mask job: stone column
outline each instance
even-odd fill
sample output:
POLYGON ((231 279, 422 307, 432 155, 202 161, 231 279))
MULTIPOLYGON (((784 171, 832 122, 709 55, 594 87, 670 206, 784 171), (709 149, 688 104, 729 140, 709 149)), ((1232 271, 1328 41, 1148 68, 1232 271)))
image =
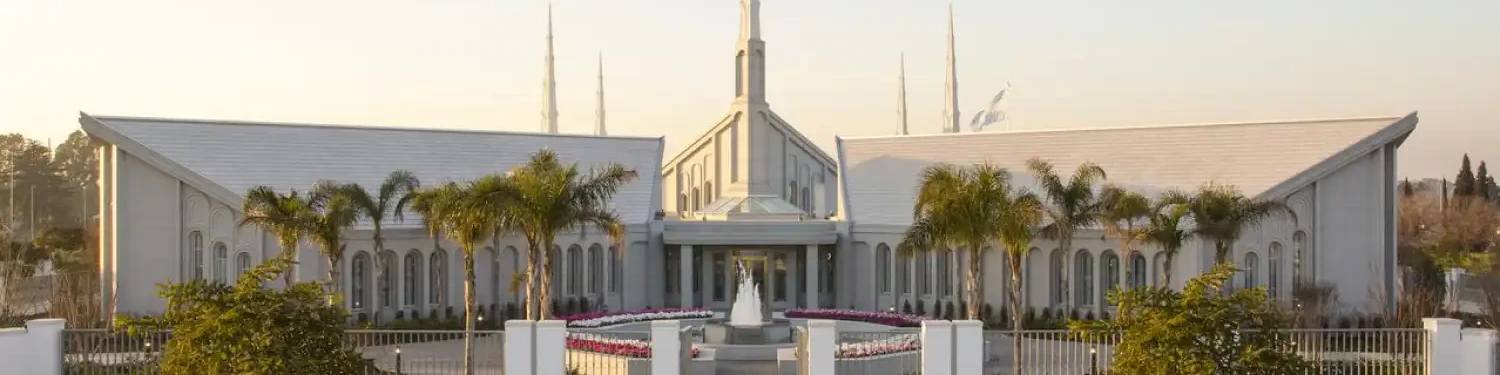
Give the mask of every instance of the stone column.
POLYGON ((828 320, 807 320, 808 357, 800 360, 807 361, 806 366, 810 374, 835 374, 835 354, 837 349, 838 335, 835 322, 828 320))
POLYGON ((983 322, 976 320, 953 321, 955 342, 954 349, 954 375, 982 375, 984 363, 988 356, 987 346, 983 338, 983 322))
POLYGON ((566 322, 561 320, 544 320, 536 323, 533 354, 536 356, 533 375, 564 375, 566 371, 566 362, 567 352, 565 340, 566 336, 566 322))
POLYGON ((680 301, 679 308, 693 307, 694 295, 693 296, 692 286, 694 250, 692 245, 681 245, 679 252, 679 284, 678 291, 680 301))
POLYGON ((921 322, 921 334, 922 347, 920 351, 922 374, 954 374, 953 322, 940 320, 930 320, 921 322))
POLYGON ((504 347, 502 354, 502 365, 506 374, 528 374, 533 372, 533 336, 534 322, 526 320, 510 320, 505 322, 504 347))
POLYGON ((1453 374, 1464 373, 1461 368, 1461 362, 1459 358, 1461 351, 1460 341, 1461 337, 1461 321, 1456 319, 1440 318, 1423 318, 1423 326, 1429 336, 1429 357, 1426 361, 1427 374, 1453 374))
POLYGON ((805 254, 806 264, 806 285, 804 285, 806 296, 806 308, 813 309, 819 308, 820 266, 819 246, 815 244, 810 244, 806 246, 805 254))
POLYGON ((1500 341, 1495 330, 1474 328, 1465 328, 1461 330, 1462 341, 1462 367, 1459 373, 1470 374, 1495 374, 1497 369, 1495 359, 1496 344, 1500 341))
POLYGON ((680 322, 675 320, 655 321, 650 323, 651 341, 651 351, 652 357, 650 361, 651 375, 680 375, 682 371, 681 366, 683 343, 679 335, 679 331, 681 327, 680 322))

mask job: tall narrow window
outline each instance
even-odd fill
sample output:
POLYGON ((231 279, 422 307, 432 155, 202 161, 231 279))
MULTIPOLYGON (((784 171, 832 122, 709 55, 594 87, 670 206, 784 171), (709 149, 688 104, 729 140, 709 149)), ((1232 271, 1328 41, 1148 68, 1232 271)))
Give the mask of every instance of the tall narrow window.
POLYGON ((787 282, 788 268, 787 255, 782 252, 777 252, 773 254, 774 260, 774 274, 771 282, 774 287, 773 292, 775 301, 787 301, 787 282))
POLYGON ((1283 249, 1281 243, 1277 242, 1271 242, 1269 253, 1267 291, 1270 298, 1275 299, 1280 296, 1279 291, 1281 283, 1281 261, 1283 249))
POLYGON ((422 269, 421 264, 422 257, 418 251, 414 250, 406 254, 404 262, 405 273, 403 277, 403 284, 405 289, 404 302, 404 306, 415 306, 420 300, 420 281, 421 280, 420 274, 422 269))
POLYGON ((623 261, 618 246, 612 246, 609 248, 611 268, 610 279, 611 280, 609 292, 614 293, 618 293, 621 291, 623 282, 623 261))
POLYGON ((798 200, 798 196, 799 198, 797 183, 795 180, 790 183, 789 193, 789 197, 788 201, 795 205, 798 200))
POLYGON ((194 280, 199 280, 204 278, 204 267, 203 263, 204 259, 204 241, 202 233, 198 231, 193 231, 188 235, 190 252, 189 255, 189 262, 190 278, 194 280))
POLYGON ((379 255, 380 263, 378 279, 378 290, 380 303, 381 307, 390 308, 395 306, 393 285, 396 268, 396 261, 394 252, 386 251, 379 255))
POLYGON ((1146 259, 1141 252, 1132 252, 1131 258, 1130 285, 1131 288, 1139 288, 1147 286, 1148 275, 1146 259))
POLYGON ((351 287, 349 288, 351 300, 351 309, 358 310, 365 308, 367 304, 366 297, 367 293, 369 266, 369 257, 367 253, 359 252, 354 257, 351 262, 351 287))
POLYGON ((597 244, 593 244, 589 249, 589 283, 590 287, 588 293, 591 294, 597 294, 602 292, 604 288, 605 275, 604 270, 604 257, 602 245, 597 244))
POLYGON ((713 183, 710 181, 704 183, 703 194, 704 196, 703 200, 705 205, 709 205, 713 202, 715 194, 713 187, 713 183))
POLYGON ((800 195, 801 199, 802 207, 804 211, 811 211, 811 200, 812 196, 808 187, 803 187, 800 195))
MULTIPOLYGON (((1119 259, 1116 253, 1112 251, 1106 251, 1103 256, 1102 260, 1103 266, 1103 276, 1102 274, 1103 288, 1100 290, 1106 295, 1111 291, 1115 290, 1119 287, 1120 275, 1120 270, 1119 259)), ((1106 301, 1110 306, 1114 304, 1106 301)))
POLYGON ((721 302, 726 301, 726 279, 727 255, 723 252, 717 251, 712 254, 713 280, 713 287, 712 294, 714 302, 721 302))
POLYGON ((1257 254, 1250 252, 1245 255, 1245 267, 1243 280, 1245 289, 1257 287, 1257 282, 1258 264, 1259 260, 1257 254))
POLYGON ((562 296, 564 291, 563 284, 565 284, 566 276, 563 272, 564 270, 565 254, 560 246, 554 245, 549 260, 550 266, 549 268, 551 285, 550 289, 553 296, 562 296))
POLYGON ((1293 236, 1294 252, 1292 262, 1292 270, 1293 288, 1303 282, 1306 277, 1303 267, 1306 261, 1307 245, 1306 233, 1302 231, 1296 231, 1293 236))
POLYGON ((903 296, 911 292, 912 289, 910 285, 910 268, 913 260, 909 257, 903 257, 896 260, 896 285, 898 296, 903 296))
POLYGON ((888 245, 882 243, 877 246, 876 257, 876 268, 877 282, 880 293, 886 294, 891 293, 891 251, 888 245))
POLYGON ((834 251, 822 251, 824 263, 822 267, 823 274, 820 278, 820 282, 824 285, 824 291, 830 294, 836 293, 836 255, 834 251))
POLYGON ((948 297, 952 295, 952 287, 951 283, 952 275, 951 260, 952 252, 943 252, 935 255, 937 256, 937 270, 936 275, 938 279, 938 289, 937 293, 939 298, 948 297))
POLYGON ((217 242, 214 246, 214 264, 213 275, 216 281, 221 284, 225 284, 229 281, 228 274, 228 253, 227 246, 221 242, 217 242))
POLYGON ((929 258, 933 255, 929 252, 924 252, 916 255, 916 280, 917 288, 920 294, 925 297, 932 295, 931 283, 930 279, 929 258))
POLYGON ((699 188, 692 188, 692 211, 701 211, 701 200, 700 193, 701 193, 699 188))
POLYGON ((236 275, 236 280, 242 275, 250 269, 252 260, 250 254, 247 252, 241 252, 236 255, 236 267, 237 271, 236 275))
POLYGON ((1065 254, 1062 249, 1055 249, 1052 253, 1050 259, 1049 269, 1051 277, 1050 276, 1052 303, 1054 305, 1061 305, 1065 303, 1064 298, 1064 287, 1065 283, 1064 276, 1064 266, 1065 254))
POLYGON ((678 279, 681 275, 680 268, 680 257, 683 252, 680 246, 675 249, 666 249, 663 259, 664 264, 663 269, 664 285, 665 292, 668 294, 677 294, 680 283, 678 279))
POLYGON ((1093 293, 1093 286, 1094 274, 1093 259, 1087 250, 1082 250, 1077 253, 1074 264, 1075 266, 1075 289, 1074 304, 1077 306, 1089 306, 1094 304, 1093 293))
POLYGON ((428 298, 428 303, 434 308, 440 306, 446 303, 447 269, 446 253, 440 249, 436 249, 429 257, 428 298))

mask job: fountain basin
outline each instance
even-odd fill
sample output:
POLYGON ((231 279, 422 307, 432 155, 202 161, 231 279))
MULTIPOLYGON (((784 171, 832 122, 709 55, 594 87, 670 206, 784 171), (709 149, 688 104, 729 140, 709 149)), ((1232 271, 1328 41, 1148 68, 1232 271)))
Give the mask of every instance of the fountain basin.
POLYGON ((793 342, 792 326, 789 320, 781 319, 775 319, 764 321, 759 325, 741 325, 731 324, 727 319, 708 320, 703 326, 704 342, 708 344, 723 345, 762 345, 785 344, 793 342))

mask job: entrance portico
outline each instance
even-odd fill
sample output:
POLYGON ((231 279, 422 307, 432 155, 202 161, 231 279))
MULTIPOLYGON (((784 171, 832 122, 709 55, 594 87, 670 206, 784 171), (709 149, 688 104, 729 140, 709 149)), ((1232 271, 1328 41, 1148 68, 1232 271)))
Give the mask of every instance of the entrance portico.
POLYGON ((668 269, 675 269, 676 273, 667 277, 674 285, 667 287, 666 303, 684 307, 730 308, 738 291, 738 274, 741 263, 759 286, 762 305, 771 310, 782 310, 798 307, 823 307, 833 300, 831 277, 836 253, 834 246, 838 238, 834 222, 823 220, 775 221, 683 221, 667 221, 663 231, 668 269))

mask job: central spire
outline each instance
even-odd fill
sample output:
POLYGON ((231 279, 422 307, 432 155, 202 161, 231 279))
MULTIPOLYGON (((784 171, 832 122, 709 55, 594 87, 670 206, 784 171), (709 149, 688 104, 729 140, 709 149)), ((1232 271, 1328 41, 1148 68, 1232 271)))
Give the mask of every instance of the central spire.
POLYGON ((607 135, 605 117, 604 80, 602 56, 602 51, 599 56, 598 71, 598 82, 596 120, 596 127, 595 134, 601 136, 607 135))
POLYGON ((760 38, 760 0, 741 0, 741 19, 739 40, 736 47, 737 51, 735 63, 736 76, 735 85, 736 100, 756 104, 765 104, 765 43, 760 38))
POLYGON ((909 135, 908 124, 907 105, 906 81, 904 59, 904 52, 902 52, 900 62, 899 87, 898 113, 900 120, 900 135, 909 135))
POLYGON ((950 1, 947 46, 947 69, 945 91, 946 101, 944 109, 944 133, 960 133, 960 112, 958 106, 958 89, 955 44, 953 6, 950 1))
POLYGON ((555 74, 555 62, 553 40, 552 6, 549 2, 548 8, 547 23, 545 69, 543 106, 542 133, 555 134, 559 133, 557 101, 555 74))

